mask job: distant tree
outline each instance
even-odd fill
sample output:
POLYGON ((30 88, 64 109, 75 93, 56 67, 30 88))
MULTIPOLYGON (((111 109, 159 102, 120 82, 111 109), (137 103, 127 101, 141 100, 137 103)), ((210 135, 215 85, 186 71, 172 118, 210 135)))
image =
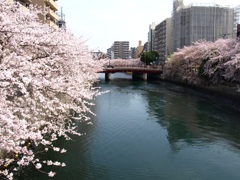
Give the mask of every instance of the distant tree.
POLYGON ((154 62, 158 60, 159 58, 159 54, 155 51, 151 51, 149 52, 144 52, 141 56, 140 60, 147 65, 149 65, 154 62))

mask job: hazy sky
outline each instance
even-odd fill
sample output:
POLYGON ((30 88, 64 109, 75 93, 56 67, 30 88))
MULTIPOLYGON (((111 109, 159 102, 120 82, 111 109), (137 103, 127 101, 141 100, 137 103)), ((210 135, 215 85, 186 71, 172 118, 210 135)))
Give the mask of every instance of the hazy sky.
MULTIPOLYGON (((130 41, 130 47, 136 47, 140 39, 144 44, 147 40, 147 35, 150 23, 154 22, 158 24, 165 19, 171 16, 173 0, 58 0, 59 10, 62 6, 68 28, 77 36, 83 36, 87 41, 86 43, 90 49, 105 51, 112 45, 114 41, 130 41)), ((240 0, 184 0, 184 4, 188 4, 191 2, 197 2, 200 4, 204 2, 209 3, 216 3, 224 5, 228 4, 233 5, 240 4, 240 0)))

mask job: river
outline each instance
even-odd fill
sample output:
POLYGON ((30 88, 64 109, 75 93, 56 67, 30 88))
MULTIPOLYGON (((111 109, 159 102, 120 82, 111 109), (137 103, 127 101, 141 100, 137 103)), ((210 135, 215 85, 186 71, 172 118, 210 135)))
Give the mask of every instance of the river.
MULTIPOLYGON (((67 166, 63 168, 57 167, 52 168, 57 173, 53 180, 152 180, 184 180, 188 179, 201 180, 240 180, 240 112, 239 104, 232 104, 230 101, 210 96, 185 87, 180 86, 159 81, 152 82, 136 81, 131 81, 131 75, 117 73, 112 75, 112 80, 106 83, 101 75, 99 85, 103 91, 107 90, 111 91, 96 98, 93 110, 97 115, 92 117, 93 126, 82 122, 79 125, 79 131, 87 134, 79 137, 73 136, 73 141, 65 141, 61 140, 57 143, 68 150, 66 154, 58 154, 50 152, 46 154, 42 154, 40 158, 53 159, 65 162, 67 166)), ((21 180, 40 180, 49 179, 46 175, 37 171, 32 166, 25 169, 15 178, 21 180)))

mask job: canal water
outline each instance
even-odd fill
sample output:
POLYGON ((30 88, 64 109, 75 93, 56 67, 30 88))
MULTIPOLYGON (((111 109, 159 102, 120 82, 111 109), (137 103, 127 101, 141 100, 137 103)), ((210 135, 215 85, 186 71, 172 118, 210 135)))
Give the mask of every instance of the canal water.
MULTIPOLYGON (((79 124, 79 131, 87 134, 79 137, 73 136, 73 141, 67 141, 59 140, 58 145, 67 149, 67 153, 61 155, 50 152, 39 157, 41 159, 53 159, 65 162, 67 166, 63 168, 58 167, 52 169, 58 173, 51 179, 62 180, 188 180, 240 180, 240 112, 239 104, 234 104, 227 100, 217 98, 180 86, 162 82, 156 82, 132 81, 130 75, 117 73, 112 76, 112 81, 105 82, 101 75, 99 85, 103 91, 109 90, 109 92, 97 97, 95 101, 96 105, 92 110, 98 115, 92 117, 93 125, 82 123, 79 124)), ((15 178, 21 180, 40 180, 49 179, 46 175, 35 170, 31 167, 27 167, 15 178)))

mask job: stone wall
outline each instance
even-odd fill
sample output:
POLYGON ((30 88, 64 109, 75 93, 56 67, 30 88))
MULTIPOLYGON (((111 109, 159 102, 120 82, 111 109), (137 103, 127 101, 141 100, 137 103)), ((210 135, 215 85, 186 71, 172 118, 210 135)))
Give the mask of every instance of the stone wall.
POLYGON ((209 94, 214 95, 220 96, 232 99, 240 102, 240 85, 238 89, 238 84, 234 83, 229 83, 229 82, 221 84, 212 84, 196 85, 190 84, 186 82, 178 81, 180 80, 175 80, 164 78, 161 79, 164 81, 171 82, 177 84, 185 86, 201 91, 209 94))

